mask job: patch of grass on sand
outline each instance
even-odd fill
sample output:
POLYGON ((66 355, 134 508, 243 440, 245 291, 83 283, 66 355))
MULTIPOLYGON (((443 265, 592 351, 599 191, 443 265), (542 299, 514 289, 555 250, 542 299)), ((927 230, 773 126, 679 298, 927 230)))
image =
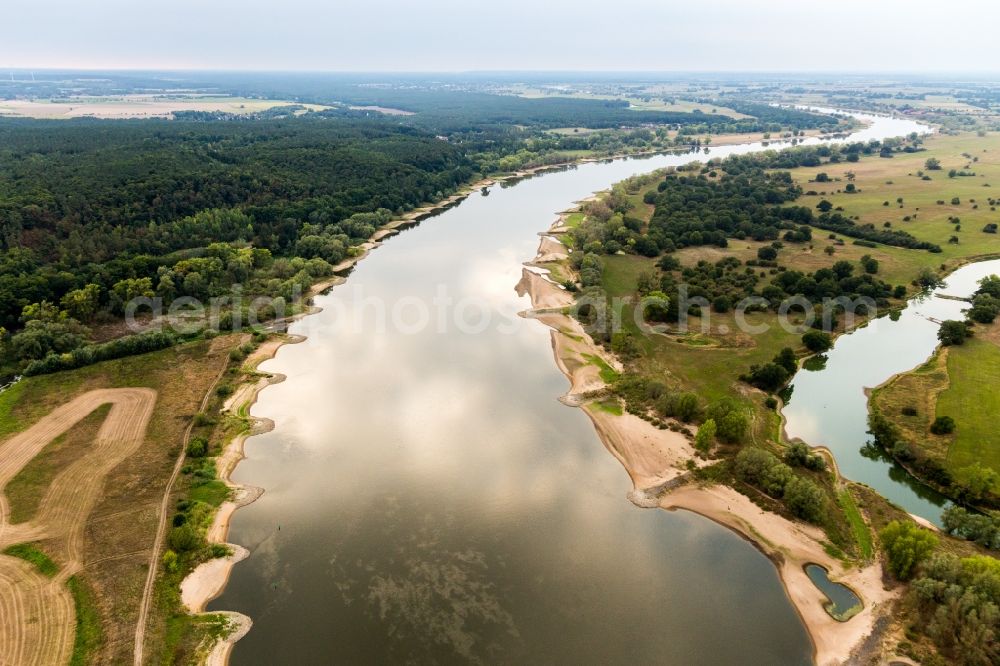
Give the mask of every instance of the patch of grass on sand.
POLYGON ((849 489, 844 488, 837 493, 837 500, 845 515, 858 545, 858 551, 865 561, 870 561, 874 551, 871 533, 860 512, 849 489))
POLYGON ((230 492, 228 487, 221 480, 216 479, 192 486, 188 494, 189 499, 195 501, 203 502, 212 506, 217 507, 229 498, 230 492))
POLYGON ((613 368, 602 358, 600 356, 588 354, 581 355, 590 363, 598 367, 599 369, 601 378, 604 382, 609 384, 615 381, 619 377, 619 373, 613 368))
POLYGON ((88 584, 77 576, 72 576, 68 579, 67 584, 74 600, 76 619, 76 629, 73 650, 70 662, 71 666, 83 666, 94 662, 94 656, 100 648, 104 641, 104 634, 94 595, 88 584))
POLYGON ((44 575, 51 578, 55 576, 59 570, 59 566, 34 544, 28 543, 21 543, 12 545, 3 550, 4 554, 24 560, 32 564, 44 575))
POLYGON ((619 401, 611 399, 609 400, 604 400, 595 402, 591 404, 595 409, 618 416, 623 415, 623 410, 619 401))

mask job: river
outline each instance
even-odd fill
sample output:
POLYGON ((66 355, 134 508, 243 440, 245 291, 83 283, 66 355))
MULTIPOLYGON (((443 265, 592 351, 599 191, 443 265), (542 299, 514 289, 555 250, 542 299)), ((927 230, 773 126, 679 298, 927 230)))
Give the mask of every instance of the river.
MULTIPOLYGON (((809 663, 812 645, 769 560, 736 534, 692 513, 639 509, 626 500, 630 478, 602 445, 584 412, 558 403, 568 384, 553 361, 549 330, 536 321, 515 316, 531 304, 513 292, 523 267, 559 209, 631 175, 707 157, 705 152, 584 164, 472 195, 460 205, 399 234, 359 264, 346 283, 315 299, 322 312, 294 323, 289 332, 309 336, 304 343, 284 346, 261 370, 287 375, 287 380, 264 390, 251 413, 275 420, 273 432, 251 438, 233 480, 265 488, 263 497, 234 515, 229 539, 251 549, 212 608, 240 611, 254 619, 253 629, 234 647, 233 664, 388 662, 589 663, 653 662, 674 664, 809 663)), ((911 121, 877 118, 858 138, 895 137, 921 128, 911 121)), ((710 158, 762 149, 760 144, 712 148, 710 158)))

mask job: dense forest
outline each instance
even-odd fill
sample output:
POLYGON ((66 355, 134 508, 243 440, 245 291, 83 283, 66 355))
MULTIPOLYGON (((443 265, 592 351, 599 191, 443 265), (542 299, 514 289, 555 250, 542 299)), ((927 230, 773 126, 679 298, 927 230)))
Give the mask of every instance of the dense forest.
POLYGON ((36 322, 4 349, 23 362, 38 359, 51 351, 64 353, 81 345, 87 334, 81 327, 103 309, 120 312, 121 304, 133 296, 209 296, 236 282, 247 282, 258 293, 281 295, 292 292, 290 281, 300 274, 299 284, 325 274, 394 215, 445 196, 475 175, 472 162, 453 145, 415 129, 374 122, 305 120, 250 123, 157 121, 94 121, 0 121, 0 326, 12 332, 36 322), (56 315, 44 306, 25 313, 25 306, 47 303, 62 308, 56 315))
MULTIPOLYGON (((218 92, 288 100, 290 104, 247 116, 206 112, 180 112, 174 120, 0 120, 0 367, 7 371, 77 366, 94 357, 131 349, 130 341, 84 352, 79 349, 106 336, 93 334, 93 327, 123 314, 125 303, 137 297, 160 298, 166 306, 180 297, 210 298, 239 283, 247 294, 294 298, 304 287, 325 276, 389 220, 423 204, 441 200, 477 177, 567 161, 582 154, 595 156, 665 149, 692 141, 686 131, 715 132, 839 127, 837 118, 764 105, 742 107, 760 117, 734 119, 721 114, 632 110, 626 101, 553 97, 538 99, 487 93, 473 86, 394 81, 373 85, 349 77, 242 77, 236 74, 189 82, 218 92), (388 117, 349 107, 369 105, 398 108, 412 115, 388 117), (556 127, 586 127, 597 131, 554 133, 556 127), (305 111, 306 102, 329 105, 326 111, 305 111)), ((72 94, 114 94, 163 84, 154 75, 134 74, 78 81, 72 94)), ((0 94, 65 96, 67 83, 52 73, 53 78, 0 84, 0 94)), ((652 233, 641 242, 664 251, 692 240, 652 233)), ((166 338, 134 340, 136 350, 169 343, 166 338)))

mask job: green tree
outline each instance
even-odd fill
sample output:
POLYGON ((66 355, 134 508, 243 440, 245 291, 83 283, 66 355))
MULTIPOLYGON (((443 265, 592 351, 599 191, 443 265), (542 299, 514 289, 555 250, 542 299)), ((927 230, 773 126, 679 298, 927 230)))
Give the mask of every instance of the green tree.
POLYGON ((717 431, 717 437, 723 441, 730 443, 739 443, 744 440, 749 429, 749 422, 747 416, 740 411, 732 411, 727 414, 718 422, 717 431))
POLYGON ((940 435, 950 434, 956 429, 956 424, 953 418, 944 414, 943 416, 938 416, 930 426, 930 430, 933 434, 940 435))
POLYGON ((945 346, 962 345, 971 332, 966 322, 957 320, 948 320, 942 322, 937 335, 940 342, 945 346))
POLYGON ((888 569, 898 580, 908 580, 916 572, 916 567, 930 555, 938 544, 938 539, 930 532, 921 528, 909 521, 900 521, 896 520, 889 523, 879 534, 883 549, 886 555, 888 569))
POLYGON ((941 170, 941 163, 939 159, 932 157, 925 160, 925 170, 941 170))
POLYGON ((785 485, 783 498, 786 506, 794 515, 805 520, 816 523, 822 519, 825 502, 825 496, 819 487, 810 480, 794 475, 785 485))
POLYGON ((746 447, 737 454, 734 461, 734 471, 737 477, 753 485, 760 484, 768 470, 779 462, 774 455, 763 449, 754 447, 746 447))
POLYGON ((803 334, 802 339, 803 344, 812 352, 817 353, 821 353, 830 349, 833 343, 830 334, 822 331, 814 330, 810 330, 803 334))
POLYGON ((798 368, 798 361, 794 351, 789 347, 784 347, 775 358, 774 362, 782 367, 787 371, 789 375, 794 375, 798 368))
POLYGON ((84 345, 86 341, 87 330, 73 319, 65 318, 54 321, 35 319, 26 322, 25 327, 11 338, 9 344, 10 354, 15 358, 23 361, 43 359, 51 353, 60 354, 72 351, 84 345))
POLYGON ((749 373, 741 377, 742 380, 764 391, 772 392, 777 390, 788 381, 790 374, 786 368, 773 362, 760 365, 755 365, 751 366, 749 373))
POLYGON ((113 285, 111 292, 111 301, 112 309, 118 314, 123 314, 126 306, 131 300, 137 298, 153 298, 155 294, 152 283, 152 279, 148 277, 142 278, 129 278, 119 281, 113 285))
POLYGON ((91 283, 82 288, 70 291, 63 296, 60 302, 63 309, 72 317, 80 321, 90 321, 96 313, 98 308, 101 290, 99 285, 91 283))
POLYGON ((194 527, 186 523, 172 529, 168 535, 168 542, 171 549, 177 552, 186 552, 196 550, 201 547, 203 540, 201 536, 194 527))
POLYGON ((967 497, 976 500, 981 500, 987 497, 1000 482, 1000 478, 994 470, 977 462, 955 471, 954 482, 960 486, 967 497))
POLYGON ((684 422, 691 422, 696 420, 701 414, 701 407, 700 402, 696 394, 687 392, 678 395, 675 402, 675 414, 677 418, 684 422))
POLYGON ((714 443, 717 429, 716 422, 712 419, 707 419, 698 429, 695 438, 694 444, 696 449, 703 453, 708 453, 711 449, 714 443))

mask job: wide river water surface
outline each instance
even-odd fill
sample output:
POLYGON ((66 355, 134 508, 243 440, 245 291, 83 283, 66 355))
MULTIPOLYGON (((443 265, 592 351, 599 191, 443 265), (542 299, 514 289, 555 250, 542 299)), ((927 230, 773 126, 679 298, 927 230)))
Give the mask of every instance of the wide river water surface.
MULTIPOLYGON (((287 380, 263 391, 251 413, 275 420, 274 431, 250 439, 233 480, 265 488, 261 499, 235 513, 229 539, 251 549, 212 608, 241 611, 253 619, 253 629, 234 647, 233 664, 436 662, 535 663, 808 664, 812 645, 769 560, 736 534, 692 513, 641 509, 628 502, 629 476, 603 446, 585 413, 557 402, 569 385, 553 361, 549 329, 517 314, 531 305, 513 291, 525 262, 535 255, 539 237, 561 209, 630 175, 705 158, 705 152, 585 164, 492 189, 390 239, 355 268, 346 283, 315 299, 323 311, 294 323, 290 332, 309 336, 300 344, 286 345, 261 370, 287 375, 287 380)), ((878 118, 854 139, 895 137, 923 128, 910 121, 878 118)), ((762 149, 753 145, 712 148, 711 157, 762 149)))

